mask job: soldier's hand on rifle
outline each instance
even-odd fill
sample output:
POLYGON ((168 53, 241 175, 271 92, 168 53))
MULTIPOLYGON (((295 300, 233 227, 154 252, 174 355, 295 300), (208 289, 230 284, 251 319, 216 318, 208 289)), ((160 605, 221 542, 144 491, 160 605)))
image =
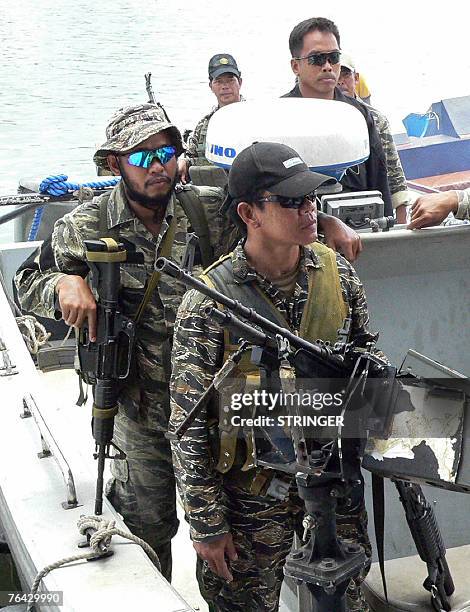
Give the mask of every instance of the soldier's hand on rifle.
POLYGON ((63 320, 68 325, 77 327, 81 327, 85 319, 88 319, 89 335, 92 342, 96 341, 96 301, 87 283, 81 276, 73 275, 66 275, 59 280, 56 286, 56 291, 58 298, 63 320))
POLYGON ((231 573, 225 557, 232 561, 237 560, 238 556, 230 533, 226 533, 221 536, 207 543, 201 542, 193 542, 193 545, 199 557, 208 563, 210 569, 215 573, 229 582, 233 581, 233 577, 231 573))
POLYGON ((180 179, 181 183, 185 184, 190 181, 189 180, 189 167, 188 160, 183 156, 181 156, 178 160, 177 164, 178 166, 178 172, 180 179))
POLYGON ((358 234, 351 228, 340 220, 324 213, 318 212, 318 218, 319 230, 324 234, 327 246, 340 253, 350 262, 354 262, 362 250, 362 243, 358 234))

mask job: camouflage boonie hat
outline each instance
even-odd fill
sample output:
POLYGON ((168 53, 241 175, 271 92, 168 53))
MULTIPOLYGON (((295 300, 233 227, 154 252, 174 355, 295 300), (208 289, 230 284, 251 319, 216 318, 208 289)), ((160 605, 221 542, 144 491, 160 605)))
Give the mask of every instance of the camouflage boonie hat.
POLYGON ((153 135, 168 129, 171 133, 172 143, 177 148, 177 156, 183 152, 182 137, 177 127, 169 121, 162 107, 154 104, 147 103, 121 108, 114 113, 106 129, 107 140, 95 153, 93 159, 98 167, 108 170, 107 155, 111 153, 124 153, 134 148, 153 135))

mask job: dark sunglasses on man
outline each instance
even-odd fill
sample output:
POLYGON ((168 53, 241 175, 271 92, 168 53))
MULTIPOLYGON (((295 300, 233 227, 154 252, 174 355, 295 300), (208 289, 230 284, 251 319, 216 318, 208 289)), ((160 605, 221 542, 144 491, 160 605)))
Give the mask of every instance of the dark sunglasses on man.
POLYGON ((262 203, 264 202, 277 203, 283 208, 300 209, 306 200, 310 202, 315 203, 316 197, 314 193, 310 193, 303 196, 297 197, 289 197, 276 195, 272 195, 264 197, 258 199, 257 202, 262 203))
POLYGON ((341 56, 341 51, 323 52, 314 52, 306 56, 294 58, 295 60, 307 59, 308 64, 312 65, 321 66, 325 65, 327 61, 332 65, 339 63, 341 56))

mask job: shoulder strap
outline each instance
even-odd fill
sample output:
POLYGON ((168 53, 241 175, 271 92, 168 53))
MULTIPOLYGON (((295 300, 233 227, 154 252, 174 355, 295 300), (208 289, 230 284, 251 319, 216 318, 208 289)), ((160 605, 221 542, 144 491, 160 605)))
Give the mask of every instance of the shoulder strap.
POLYGON ((99 202, 99 221, 98 219, 99 235, 101 237, 108 237, 113 238, 118 243, 118 235, 117 228, 108 228, 107 217, 107 209, 109 198, 107 197, 102 197, 99 202))
MULTIPOLYGON (((100 237, 109 237, 113 238, 118 242, 118 235, 117 228, 108 229, 107 218, 107 210, 108 198, 102 198, 99 203, 99 231, 100 237)), ((144 296, 135 316, 135 322, 138 323, 160 278, 161 274, 159 271, 154 271, 147 284, 144 296)), ((172 219, 169 227, 163 239, 161 250, 161 256, 166 258, 170 256, 176 231, 176 214, 172 219)))
MULTIPOLYGON (((198 278, 202 279, 203 276, 206 277, 207 273, 211 271, 217 266, 221 263, 228 259, 231 259, 232 253, 228 253, 230 254, 223 255, 204 269, 203 274, 198 278)), ((205 279, 204 282, 206 282, 205 279)))
MULTIPOLYGON (((208 274, 212 269, 220 263, 227 259, 231 257, 231 253, 222 257, 218 260, 212 264, 199 276, 199 280, 205 283, 209 287, 215 289, 219 289, 208 274)), ((228 328, 224 327, 223 331, 224 333, 224 363, 228 357, 227 348, 230 344, 230 337, 228 328)), ((223 305, 216 302, 216 307, 220 310, 224 310, 223 305)))
POLYGON ((176 192, 176 196, 184 211, 194 231, 197 235, 199 239, 199 246, 203 267, 205 268, 211 264, 213 260, 213 250, 210 241, 210 235, 208 223, 205 211, 197 194, 195 189, 189 185, 186 185, 176 192))
MULTIPOLYGON (((141 317, 143 312, 146 307, 155 288, 161 277, 161 272, 155 270, 149 280, 145 292, 144 296, 135 316, 135 322, 138 323, 141 317)), ((163 240, 161 248, 160 256, 167 258, 170 256, 173 243, 176 231, 176 215, 173 215, 173 217, 163 240)))

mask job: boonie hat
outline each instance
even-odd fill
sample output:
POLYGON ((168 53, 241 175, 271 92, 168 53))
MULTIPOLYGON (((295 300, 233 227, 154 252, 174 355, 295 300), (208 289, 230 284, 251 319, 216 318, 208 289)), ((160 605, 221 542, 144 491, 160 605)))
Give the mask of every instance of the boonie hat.
MULTIPOLYGON (((257 142, 244 149, 235 157, 229 173, 228 189, 230 201, 240 200, 256 191, 265 189, 276 195, 291 197, 299 197, 309 194, 323 184, 335 184, 336 180, 331 177, 311 171, 295 150, 284 144, 269 142, 257 142)), ((225 211, 228 206, 224 206, 225 211)))
POLYGON ((148 103, 124 107, 114 113, 106 129, 107 140, 95 153, 93 159, 98 167, 108 170, 107 155, 111 153, 126 153, 137 146, 151 136, 168 129, 171 134, 172 144, 177 148, 177 156, 183 152, 182 137, 177 127, 171 123, 164 110, 160 105, 148 103))
POLYGON ((235 74, 239 78, 242 76, 238 68, 236 61, 232 55, 228 54, 216 54, 210 59, 208 68, 209 78, 211 80, 225 73, 230 73, 235 74))

